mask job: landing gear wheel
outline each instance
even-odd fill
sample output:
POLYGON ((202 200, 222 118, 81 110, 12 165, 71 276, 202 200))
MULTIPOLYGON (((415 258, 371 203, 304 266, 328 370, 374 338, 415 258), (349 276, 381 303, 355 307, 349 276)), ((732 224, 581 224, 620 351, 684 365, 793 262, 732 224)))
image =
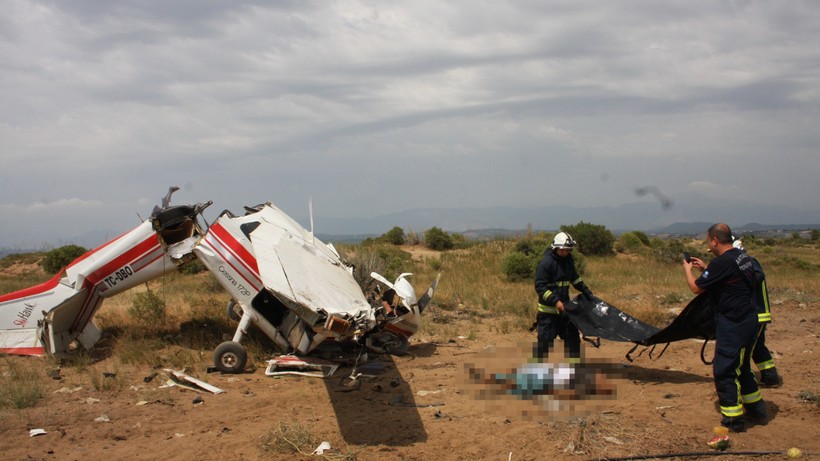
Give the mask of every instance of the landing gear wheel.
POLYGON ((243 372, 247 359, 247 353, 242 345, 233 341, 227 341, 218 345, 214 352, 214 366, 220 371, 227 374, 237 374, 243 372))
POLYGON ((227 305, 227 314, 230 319, 234 321, 239 322, 241 319, 241 314, 236 311, 235 308, 236 304, 237 304, 235 300, 231 299, 227 305))
POLYGON ((388 353, 394 355, 401 356, 407 354, 409 349, 409 344, 406 337, 386 331, 382 331, 368 336, 365 341, 365 345, 369 348, 379 353, 388 353))

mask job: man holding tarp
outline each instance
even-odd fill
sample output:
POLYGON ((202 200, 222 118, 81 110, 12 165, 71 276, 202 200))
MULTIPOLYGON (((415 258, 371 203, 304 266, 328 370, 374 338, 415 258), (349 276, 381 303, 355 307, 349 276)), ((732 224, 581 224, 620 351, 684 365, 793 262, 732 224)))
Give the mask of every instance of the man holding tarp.
POLYGON ((546 252, 536 268, 534 284, 538 299, 538 311, 536 319, 537 331, 537 344, 535 354, 537 358, 547 358, 556 337, 560 337, 564 341, 565 355, 569 363, 581 363, 581 348, 579 331, 563 312, 566 304, 570 303, 569 290, 571 285, 588 299, 593 297, 593 293, 586 285, 577 271, 571 253, 576 243, 568 233, 560 232, 554 237, 552 246, 546 252))

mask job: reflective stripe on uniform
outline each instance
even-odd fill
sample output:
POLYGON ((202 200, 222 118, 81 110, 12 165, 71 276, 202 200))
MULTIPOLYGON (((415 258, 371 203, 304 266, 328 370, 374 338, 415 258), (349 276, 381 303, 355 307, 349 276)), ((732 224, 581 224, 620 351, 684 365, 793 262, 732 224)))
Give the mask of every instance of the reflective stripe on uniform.
POLYGON ((582 278, 580 277, 578 277, 574 282, 573 280, 572 285, 577 285, 581 282, 583 282, 582 278))
POLYGON ((744 414, 743 406, 741 403, 740 405, 730 406, 721 406, 720 408, 722 415, 729 417, 738 417, 744 414))
POLYGON ((763 312, 758 314, 758 319, 759 323, 770 323, 772 320, 771 313, 768 296, 768 292, 767 285, 765 280, 763 280, 760 285, 760 289, 762 293, 763 308, 763 312))
POLYGON ((538 307, 538 311, 541 312, 551 314, 560 314, 556 306, 549 306, 539 303, 538 307))
POLYGON ((772 360, 765 361, 760 363, 755 363, 755 364, 760 371, 775 368, 775 365, 772 358, 772 360))
POLYGON ((741 396, 743 404, 750 404, 755 403, 763 399, 759 390, 752 393, 744 395, 741 396))
POLYGON ((551 290, 546 290, 542 296, 542 300, 544 301, 547 301, 549 297, 552 293, 552 291, 551 290))

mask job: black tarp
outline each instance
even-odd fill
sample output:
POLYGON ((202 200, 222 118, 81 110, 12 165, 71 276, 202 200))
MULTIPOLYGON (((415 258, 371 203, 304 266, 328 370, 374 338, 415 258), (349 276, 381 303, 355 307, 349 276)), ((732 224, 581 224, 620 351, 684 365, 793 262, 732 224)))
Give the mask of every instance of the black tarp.
POLYGON ((649 346, 693 338, 714 339, 714 310, 705 294, 699 294, 684 309, 666 328, 660 329, 637 319, 596 297, 589 298, 579 294, 569 303, 565 304, 565 312, 574 325, 586 336, 624 342, 632 342, 640 345, 649 346))
POLYGON ((600 338, 615 341, 630 342, 640 342, 656 334, 662 330, 643 322, 621 311, 597 297, 589 298, 579 294, 569 303, 565 304, 564 311, 572 322, 584 336, 600 338))

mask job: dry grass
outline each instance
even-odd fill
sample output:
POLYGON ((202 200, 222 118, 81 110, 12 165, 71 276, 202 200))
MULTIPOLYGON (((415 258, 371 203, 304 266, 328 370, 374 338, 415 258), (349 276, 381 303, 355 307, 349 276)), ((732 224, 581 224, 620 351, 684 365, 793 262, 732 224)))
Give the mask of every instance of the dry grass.
POLYGON ((19 410, 35 406, 39 400, 45 396, 45 389, 43 382, 46 377, 42 367, 42 363, 16 362, 6 358, 0 365, 0 409, 10 409, 19 410))
POLYGON ((349 450, 345 451, 332 447, 321 455, 312 455, 321 442, 321 437, 314 435, 310 429, 298 422, 294 421, 289 422, 282 421, 270 427, 259 439, 259 449, 265 456, 278 455, 287 455, 293 457, 298 456, 305 459, 314 459, 318 456, 323 459, 335 461, 354 461, 358 458, 354 452, 349 450))
MULTIPOLYGON (((123 387, 126 370, 135 365, 186 369, 195 375, 210 364, 212 351, 222 341, 232 336, 236 325, 226 317, 226 307, 229 297, 206 271, 197 275, 170 274, 105 301, 95 320, 104 332, 103 339, 91 353, 77 351, 61 362, 64 367, 71 367, 99 392, 123 387), (133 318, 129 310, 148 289, 164 304, 162 321, 151 325, 133 318), (114 370, 97 370, 94 362, 107 357, 115 358, 114 370), (115 373, 104 377, 103 372, 115 373)), ((516 241, 498 240, 473 244, 467 248, 442 253, 416 247, 388 248, 392 272, 413 272, 410 280, 420 296, 440 272, 442 277, 433 303, 425 313, 421 328, 416 337, 423 341, 445 342, 452 339, 478 340, 495 335, 526 331, 535 319, 536 297, 532 282, 507 282, 501 271, 502 260, 515 246, 516 241)), ((596 295, 622 310, 651 324, 664 327, 693 297, 686 286, 680 263, 661 263, 650 255, 620 254, 613 257, 587 257, 584 279, 596 295)), ((820 259, 820 251, 814 244, 801 246, 751 247, 748 252, 759 259, 767 273, 771 300, 774 310, 799 308, 820 299, 820 278, 815 276, 820 259)), ((34 405, 42 396, 42 367, 27 369, 13 366, 8 362, 0 364, 0 408, 23 408, 34 405)), ((24 288, 50 279, 32 260, 22 259, 0 271, 0 288, 4 293, 24 288)), ((274 346, 264 334, 253 328, 243 343, 249 352, 249 368, 268 360, 274 346)), ((355 253, 356 246, 345 250, 355 253)))

